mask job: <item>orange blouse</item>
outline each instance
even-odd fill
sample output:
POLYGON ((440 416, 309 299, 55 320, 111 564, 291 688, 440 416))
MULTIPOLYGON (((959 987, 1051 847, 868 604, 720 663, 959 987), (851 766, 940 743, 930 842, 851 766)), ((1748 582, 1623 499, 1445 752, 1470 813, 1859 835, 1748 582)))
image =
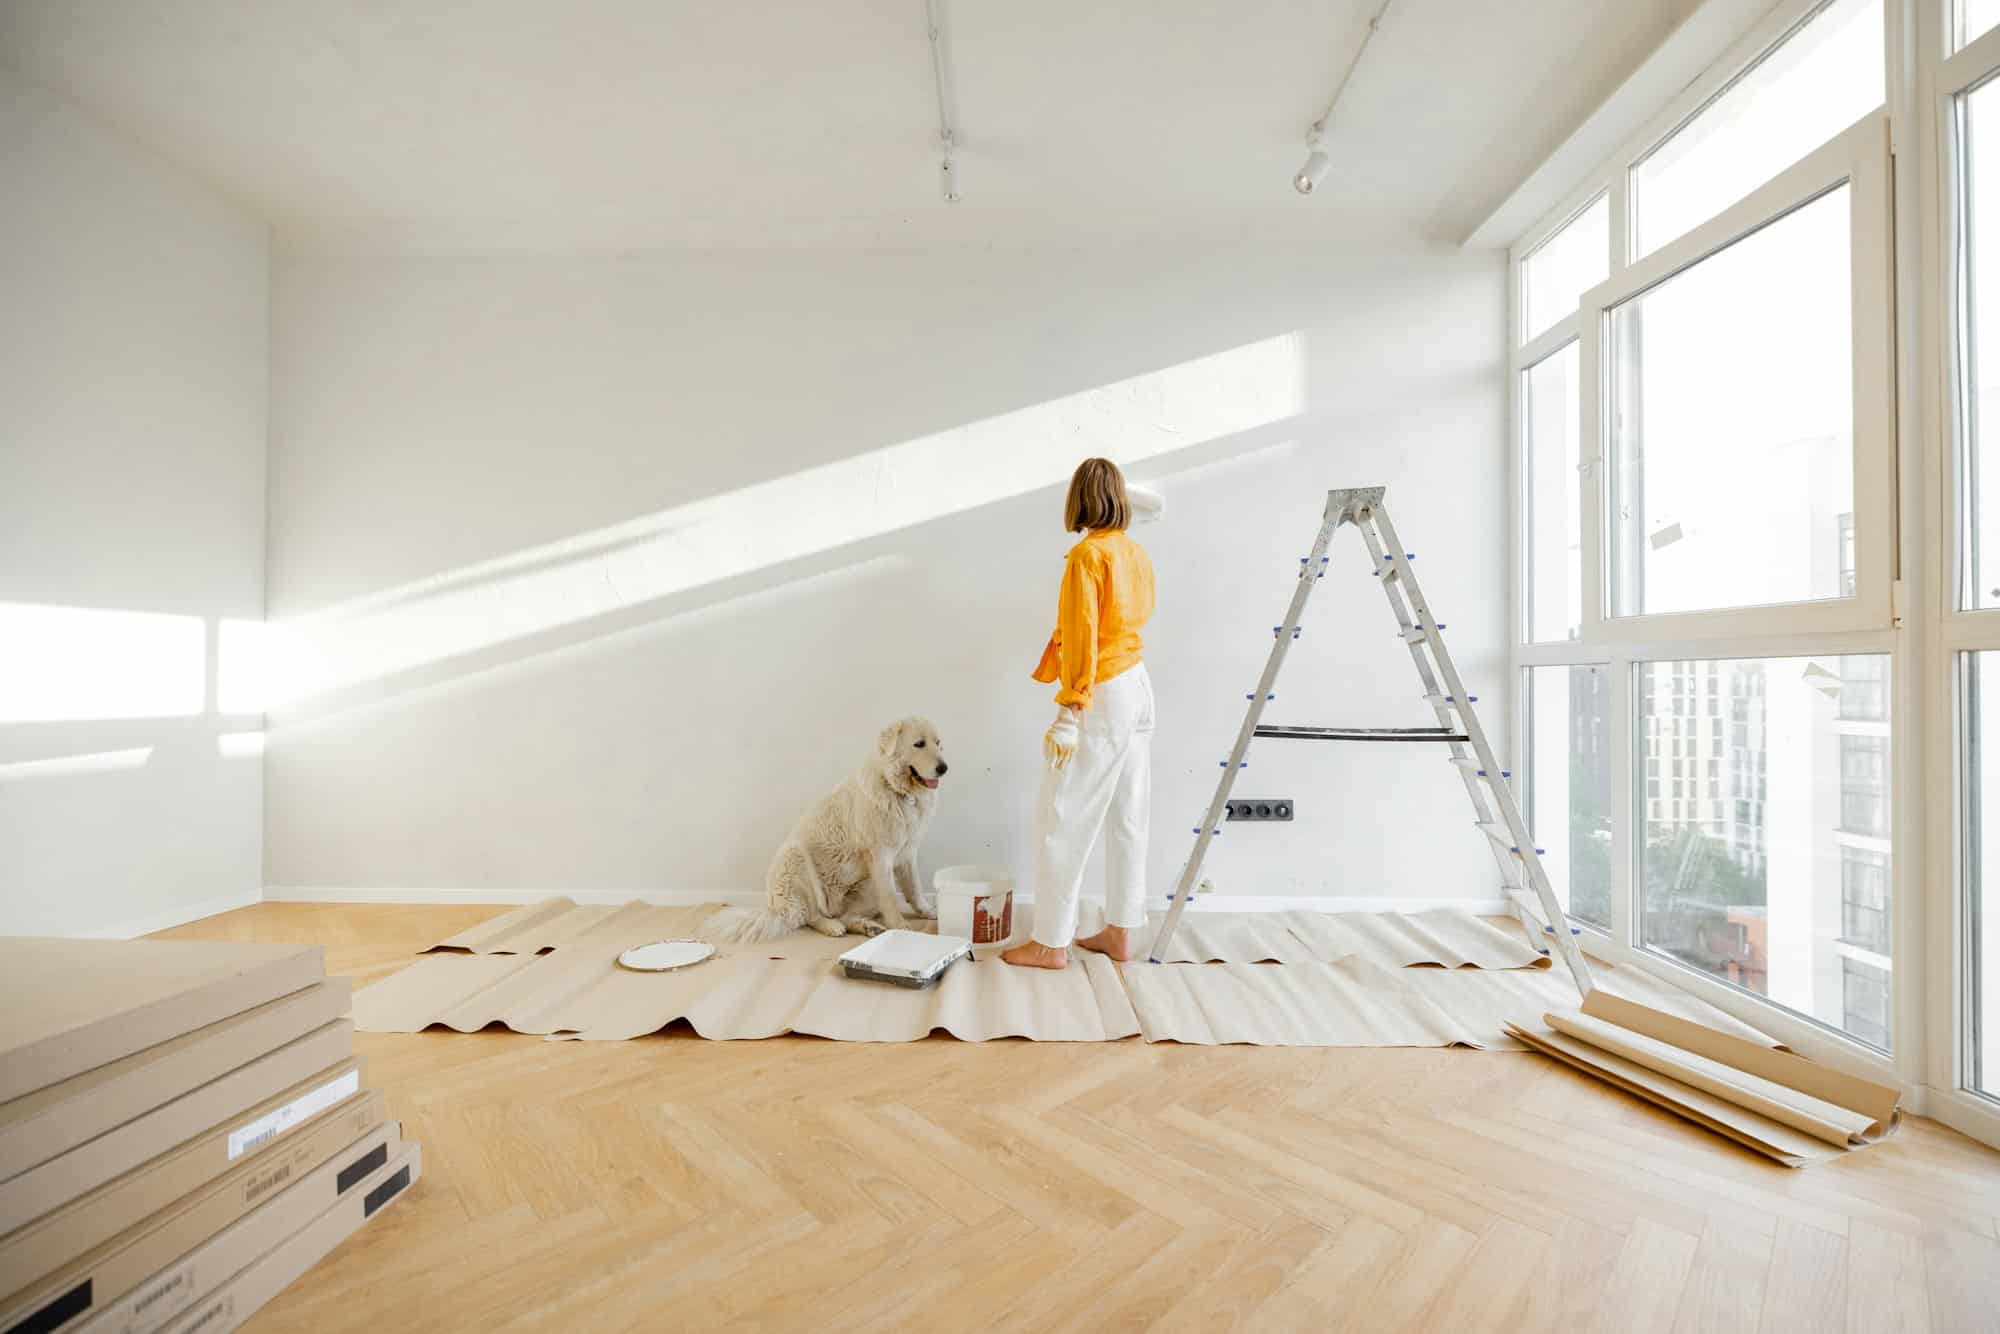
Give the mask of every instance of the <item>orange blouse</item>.
POLYGON ((1059 598, 1058 623, 1032 676, 1037 682, 1059 682, 1056 703, 1087 710, 1094 685, 1117 676, 1142 660, 1141 631, 1155 608, 1154 573, 1148 553, 1123 530, 1102 530, 1090 532, 1068 552, 1059 598))

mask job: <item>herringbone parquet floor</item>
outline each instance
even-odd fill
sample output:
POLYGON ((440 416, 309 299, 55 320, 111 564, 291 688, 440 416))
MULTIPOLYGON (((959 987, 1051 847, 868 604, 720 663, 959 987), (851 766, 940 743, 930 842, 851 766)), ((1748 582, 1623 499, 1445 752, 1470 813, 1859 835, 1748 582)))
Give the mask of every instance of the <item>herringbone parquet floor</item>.
MULTIPOLYGON (((1923 1119, 1883 1146, 1804 1172, 1780 1168, 1537 1056, 1447 1050, 1279 1049, 929 1041, 885 1048, 796 1038, 720 1044, 677 1033, 628 1043, 552 1043, 501 1032, 357 1036, 371 1076, 426 1154, 426 1181, 253 1320, 255 1334, 479 1330, 1629 1330, 2000 1330, 2000 1156, 1923 1119)), ((329 968, 364 984, 405 964, 413 950, 504 909, 266 904, 163 934, 186 937, 316 941, 329 945, 329 968)))

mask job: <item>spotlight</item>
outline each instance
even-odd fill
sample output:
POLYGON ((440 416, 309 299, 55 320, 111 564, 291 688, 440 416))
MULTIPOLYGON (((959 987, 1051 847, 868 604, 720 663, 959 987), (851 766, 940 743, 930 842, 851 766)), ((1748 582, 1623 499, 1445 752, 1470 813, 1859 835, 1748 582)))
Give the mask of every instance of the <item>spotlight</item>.
POLYGON ((1300 170, 1295 175, 1292 182, 1295 190, 1302 195, 1311 195, 1326 175, 1330 165, 1328 153, 1314 145, 1300 170))

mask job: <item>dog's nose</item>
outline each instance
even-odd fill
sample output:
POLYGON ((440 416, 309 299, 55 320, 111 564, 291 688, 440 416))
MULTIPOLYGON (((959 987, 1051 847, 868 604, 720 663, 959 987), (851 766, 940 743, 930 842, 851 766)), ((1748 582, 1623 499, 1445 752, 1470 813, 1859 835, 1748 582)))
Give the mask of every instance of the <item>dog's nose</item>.
POLYGON ((941 779, 948 771, 948 765, 943 762, 939 762, 937 769, 937 776, 941 779))

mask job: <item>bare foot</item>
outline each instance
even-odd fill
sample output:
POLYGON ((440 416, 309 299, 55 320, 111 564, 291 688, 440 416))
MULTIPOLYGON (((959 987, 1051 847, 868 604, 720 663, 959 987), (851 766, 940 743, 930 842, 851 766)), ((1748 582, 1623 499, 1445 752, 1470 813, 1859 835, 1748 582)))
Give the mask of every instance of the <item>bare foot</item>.
POLYGON ((1050 947, 1035 941, 1029 940, 1003 952, 1000 956, 1001 960, 1009 965, 1059 970, 1067 967, 1068 960, 1068 949, 1050 947))
POLYGON ((1077 939, 1075 943, 1081 948, 1102 954, 1121 962, 1132 961, 1138 957, 1139 951, 1137 944, 1131 938, 1131 930, 1123 927, 1108 925, 1094 935, 1077 939))

